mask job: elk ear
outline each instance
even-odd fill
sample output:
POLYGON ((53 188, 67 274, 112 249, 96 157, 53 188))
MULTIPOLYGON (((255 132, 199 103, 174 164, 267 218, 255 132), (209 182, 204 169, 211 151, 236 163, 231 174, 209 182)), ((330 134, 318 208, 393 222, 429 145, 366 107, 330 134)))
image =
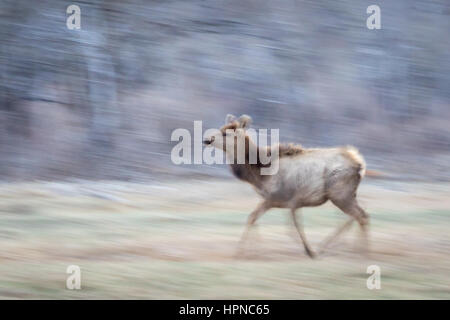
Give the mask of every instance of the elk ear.
POLYGON ((236 117, 235 116, 231 114, 227 114, 226 118, 225 119, 225 124, 231 123, 231 122, 235 121, 236 117))
POLYGON ((250 116, 243 114, 245 115, 240 116, 238 120, 241 128, 246 129, 248 129, 250 126, 252 122, 252 118, 250 116))

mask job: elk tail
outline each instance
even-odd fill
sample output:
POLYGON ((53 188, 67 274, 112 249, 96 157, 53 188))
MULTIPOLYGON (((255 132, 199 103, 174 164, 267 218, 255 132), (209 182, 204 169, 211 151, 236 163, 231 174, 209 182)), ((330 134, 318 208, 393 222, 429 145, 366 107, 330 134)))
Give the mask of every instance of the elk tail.
POLYGON ((359 174, 362 179, 366 174, 366 165, 365 161, 363 157, 357 149, 353 147, 347 147, 347 153, 352 160, 359 166, 359 174))
POLYGON ((387 176, 382 172, 374 170, 366 170, 365 176, 375 178, 382 178, 387 176))

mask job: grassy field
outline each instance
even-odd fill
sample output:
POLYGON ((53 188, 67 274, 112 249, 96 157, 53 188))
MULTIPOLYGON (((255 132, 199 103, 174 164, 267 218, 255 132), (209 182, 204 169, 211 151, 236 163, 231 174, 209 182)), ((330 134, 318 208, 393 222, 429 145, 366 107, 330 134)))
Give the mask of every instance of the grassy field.
MULTIPOLYGON (((357 224, 331 246, 330 250, 314 261, 307 257, 289 220, 288 211, 273 209, 261 218, 243 257, 235 258, 234 253, 248 215, 259 201, 251 187, 237 181, 192 181, 150 185, 115 182, 97 182, 0 184, 0 298, 5 299, 132 299, 395 299, 450 299, 450 184, 405 183, 390 181, 364 181, 360 189, 361 204, 371 215, 371 250, 368 258, 358 251, 359 232, 357 224), (81 290, 66 290, 66 267, 77 264, 81 269, 81 290), (381 269, 381 290, 368 290, 366 285, 368 265, 378 265, 381 269)), ((346 218, 338 209, 328 204, 320 207, 303 209, 306 235, 314 248, 346 218)))

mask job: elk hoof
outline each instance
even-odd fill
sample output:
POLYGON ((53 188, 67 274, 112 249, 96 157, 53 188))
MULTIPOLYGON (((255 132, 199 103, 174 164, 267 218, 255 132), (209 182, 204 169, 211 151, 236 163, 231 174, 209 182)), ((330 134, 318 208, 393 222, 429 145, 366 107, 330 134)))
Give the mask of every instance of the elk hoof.
POLYGON ((317 256, 316 255, 313 251, 308 248, 305 248, 306 250, 307 255, 312 259, 313 259, 317 256))

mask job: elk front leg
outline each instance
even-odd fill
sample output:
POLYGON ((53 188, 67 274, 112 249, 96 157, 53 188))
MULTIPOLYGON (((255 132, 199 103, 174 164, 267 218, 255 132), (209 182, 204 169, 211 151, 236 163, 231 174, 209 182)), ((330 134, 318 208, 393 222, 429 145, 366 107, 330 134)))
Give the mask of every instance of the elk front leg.
POLYGON ((238 245, 237 255, 241 252, 244 245, 248 238, 251 227, 254 225, 258 218, 262 216, 271 206, 266 202, 263 202, 258 205, 258 207, 249 215, 245 229, 242 235, 238 245))
POLYGON ((307 241, 306 237, 304 233, 302 224, 298 222, 296 214, 296 209, 291 209, 291 216, 295 227, 296 227, 298 234, 299 234, 304 246, 305 250, 309 257, 314 258, 315 254, 314 253, 310 247, 307 241))

